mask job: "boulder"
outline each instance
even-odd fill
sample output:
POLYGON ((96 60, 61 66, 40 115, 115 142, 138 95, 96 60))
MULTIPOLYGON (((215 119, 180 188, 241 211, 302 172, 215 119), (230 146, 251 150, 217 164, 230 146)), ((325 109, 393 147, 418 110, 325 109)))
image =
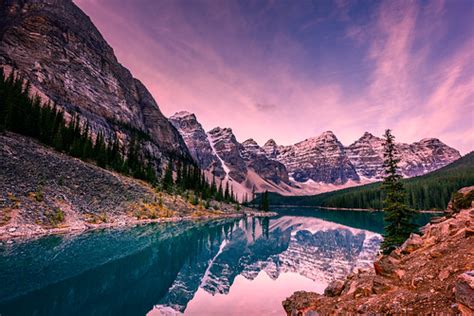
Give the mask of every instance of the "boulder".
POLYGON ((474 312, 474 270, 470 270, 458 276, 455 285, 455 296, 458 303, 463 305, 469 308, 474 312))
POLYGON ((292 295, 288 298, 282 302, 283 307, 285 310, 288 316, 292 315, 310 315, 312 314, 311 310, 316 306, 319 299, 324 296, 313 292, 297 291, 292 295))
POLYGON ((377 259, 374 263, 375 274, 388 277, 392 277, 396 268, 397 260, 391 257, 392 256, 383 255, 377 259))
POLYGON ((423 245, 423 240, 421 236, 412 233, 408 239, 402 244, 401 248, 401 252, 405 254, 408 254, 422 247, 423 245))
POLYGON ((343 289, 344 289, 345 283, 343 280, 333 280, 324 291, 324 295, 327 296, 331 297, 338 296, 342 293, 343 289))

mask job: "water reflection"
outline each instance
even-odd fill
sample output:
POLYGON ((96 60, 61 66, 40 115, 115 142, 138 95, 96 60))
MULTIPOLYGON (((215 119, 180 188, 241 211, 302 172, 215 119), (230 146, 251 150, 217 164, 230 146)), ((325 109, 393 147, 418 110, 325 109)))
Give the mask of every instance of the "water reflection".
POLYGON ((0 315, 114 315, 175 314, 180 311, 193 315, 229 314, 233 311, 238 314, 282 314, 281 301, 295 290, 303 289, 321 292, 330 280, 347 274, 357 268, 371 265, 380 243, 379 227, 357 228, 318 218, 314 212, 310 214, 284 215, 276 218, 224 220, 194 223, 182 223, 140 226, 132 229, 99 231, 77 236, 49 237, 22 244, 0 248, 0 315))

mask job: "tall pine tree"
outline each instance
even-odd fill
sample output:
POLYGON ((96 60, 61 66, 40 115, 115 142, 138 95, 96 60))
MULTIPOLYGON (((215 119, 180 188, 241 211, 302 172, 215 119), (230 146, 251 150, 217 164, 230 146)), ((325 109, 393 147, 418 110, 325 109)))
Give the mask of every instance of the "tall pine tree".
POLYGON ((385 140, 384 147, 384 161, 385 175, 382 187, 385 193, 384 208, 384 217, 386 224, 384 238, 381 248, 384 253, 389 253, 394 249, 402 244, 416 228, 414 224, 414 219, 416 212, 408 207, 406 203, 406 194, 403 185, 401 181, 402 177, 398 172, 398 160, 395 155, 395 137, 391 134, 391 130, 387 129, 384 135, 385 140))

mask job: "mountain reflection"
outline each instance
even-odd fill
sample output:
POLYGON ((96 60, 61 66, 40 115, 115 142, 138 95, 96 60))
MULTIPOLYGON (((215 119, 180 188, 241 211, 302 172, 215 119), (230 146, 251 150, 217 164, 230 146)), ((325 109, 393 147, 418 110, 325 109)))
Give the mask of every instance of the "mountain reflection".
MULTIPOLYGON (((149 225, 118 231, 99 231, 78 236, 48 237, 31 242, 0 248, 0 315, 110 315, 122 314, 142 315, 147 313, 170 314, 185 312, 199 291, 210 294, 214 301, 229 294, 238 277, 255 282, 260 273, 264 273, 272 280, 278 280, 282 275, 293 273, 313 282, 321 289, 331 280, 346 275, 356 268, 370 266, 378 249, 382 236, 367 230, 358 229, 309 216, 283 216, 276 218, 224 220, 195 223, 186 222, 171 224, 149 225)), ((247 289, 249 293, 253 290, 250 282, 247 289)))

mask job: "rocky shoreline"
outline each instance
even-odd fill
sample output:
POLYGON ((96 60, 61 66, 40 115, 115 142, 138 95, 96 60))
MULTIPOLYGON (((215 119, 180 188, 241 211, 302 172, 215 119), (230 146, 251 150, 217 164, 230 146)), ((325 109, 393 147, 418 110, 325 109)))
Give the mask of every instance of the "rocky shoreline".
POLYGON ((373 269, 356 271, 345 279, 335 280, 328 286, 323 294, 302 291, 296 292, 282 303, 287 315, 306 315, 365 314, 369 315, 388 314, 407 314, 411 315, 428 314, 451 315, 474 315, 474 204, 468 209, 452 211, 448 210, 445 217, 435 219, 421 229, 422 235, 412 234, 404 244, 389 255, 382 255, 374 263, 373 269))
POLYGON ((76 234, 99 229, 111 229, 132 227, 140 225, 144 225, 152 223, 165 223, 185 221, 201 221, 222 219, 229 218, 256 217, 271 217, 279 215, 273 212, 262 212, 246 209, 242 212, 224 214, 208 212, 204 215, 198 216, 189 216, 151 219, 137 219, 126 216, 117 217, 113 222, 103 223, 92 223, 80 222, 73 226, 69 226, 49 228, 36 225, 27 225, 17 226, 11 225, 0 227, 0 244, 11 244, 19 241, 33 239, 49 235, 76 234))

